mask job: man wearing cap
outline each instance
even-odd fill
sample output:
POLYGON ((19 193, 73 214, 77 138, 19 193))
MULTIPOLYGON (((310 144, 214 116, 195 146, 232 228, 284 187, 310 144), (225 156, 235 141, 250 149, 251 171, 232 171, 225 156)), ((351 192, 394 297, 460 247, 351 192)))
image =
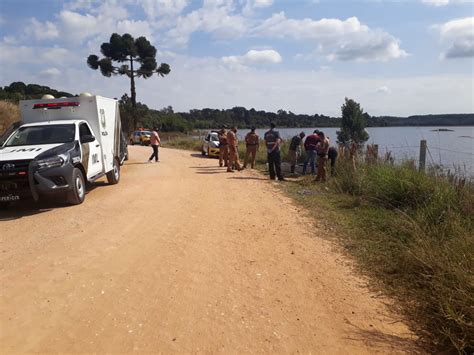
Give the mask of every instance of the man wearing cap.
POLYGON ((279 132, 275 130, 275 124, 271 122, 271 129, 265 133, 264 138, 267 150, 267 157, 269 168, 270 179, 273 180, 277 177, 279 181, 285 181, 281 171, 281 161, 280 146, 282 141, 279 132))
POLYGON ((219 142, 219 165, 220 167, 224 166, 226 167, 228 166, 229 154, 228 144, 227 140, 227 136, 226 127, 224 126, 219 132, 218 136, 219 142))
POLYGON ((247 168, 247 164, 250 160, 251 166, 253 170, 255 166, 256 154, 258 150, 259 146, 259 137, 255 131, 256 127, 252 127, 250 132, 246 135, 245 139, 246 145, 246 154, 244 162, 243 168, 247 168))
POLYGON ((311 172, 313 175, 316 173, 315 166, 315 162, 317 154, 317 145, 319 141, 319 130, 315 129, 313 133, 307 137, 304 143, 305 152, 306 156, 305 161, 303 167, 303 175, 307 174, 306 173, 308 163, 309 163, 311 168, 311 172))
POLYGON ((301 132, 299 135, 295 135, 291 140, 288 152, 288 159, 290 163, 291 169, 291 173, 294 174, 295 172, 295 168, 298 160, 301 154, 301 150, 302 140, 305 136, 305 132, 301 132))
POLYGON ((233 172, 234 167, 238 171, 242 170, 240 163, 238 151, 238 141, 236 133, 237 133, 237 128, 234 126, 232 129, 227 132, 227 140, 229 148, 229 160, 227 170, 227 172, 233 172))

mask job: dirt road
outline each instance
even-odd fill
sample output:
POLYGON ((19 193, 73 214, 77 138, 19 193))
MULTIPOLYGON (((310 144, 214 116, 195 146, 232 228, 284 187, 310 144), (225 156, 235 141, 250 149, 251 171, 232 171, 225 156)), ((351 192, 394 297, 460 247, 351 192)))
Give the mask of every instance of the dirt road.
POLYGON ((411 351, 413 344, 406 326, 389 315, 381 299, 374 296, 341 256, 324 239, 315 237, 317 231, 299 209, 277 191, 275 184, 250 171, 229 174, 212 159, 205 159, 186 151, 162 149, 160 164, 144 164, 150 152, 147 147, 130 147, 131 160, 123 167, 121 184, 99 186, 88 193, 85 202, 80 206, 56 208, 46 205, 39 209, 24 204, 8 212, 0 212, 1 270, 0 315, 1 319, 0 353, 29 352, 186 352, 259 353, 263 352, 362 353, 411 351))

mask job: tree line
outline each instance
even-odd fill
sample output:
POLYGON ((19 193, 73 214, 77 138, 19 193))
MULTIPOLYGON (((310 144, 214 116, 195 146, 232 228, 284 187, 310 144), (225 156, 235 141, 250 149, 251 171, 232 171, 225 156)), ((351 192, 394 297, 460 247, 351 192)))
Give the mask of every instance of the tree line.
MULTIPOLYGON (((343 117, 334 117, 318 114, 311 115, 305 114, 298 114, 281 109, 276 112, 269 112, 262 110, 249 109, 239 106, 228 109, 215 109, 211 108, 193 109, 187 112, 175 112, 170 105, 161 109, 152 109, 143 103, 137 102, 135 109, 130 97, 125 93, 119 100, 124 130, 131 133, 136 127, 143 127, 150 128, 155 126, 166 132, 186 132, 198 129, 208 129, 219 128, 225 125, 230 126, 235 125, 239 128, 248 128, 254 126, 258 128, 267 127, 273 122, 280 127, 341 127, 343 117)), ((412 126, 461 126, 474 125, 474 114, 421 115, 405 117, 383 116, 372 116, 365 111, 362 116, 367 127, 412 126)), ((27 99, 39 99, 45 94, 51 94, 56 97, 71 97, 76 95, 37 84, 26 84, 22 82, 14 82, 9 85, 0 88, 0 99, 16 103, 20 100, 27 99)))

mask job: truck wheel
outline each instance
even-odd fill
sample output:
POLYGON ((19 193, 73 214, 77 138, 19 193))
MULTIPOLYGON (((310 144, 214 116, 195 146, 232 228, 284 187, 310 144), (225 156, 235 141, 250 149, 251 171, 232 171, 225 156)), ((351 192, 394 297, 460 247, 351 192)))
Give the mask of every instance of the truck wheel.
POLYGON ((201 153, 204 157, 206 155, 206 151, 204 149, 204 145, 201 150, 201 153))
POLYGON ((130 142, 132 146, 136 144, 135 143, 132 139, 130 142))
POLYGON ((77 168, 74 168, 72 174, 72 190, 68 192, 67 199, 70 204, 75 205, 81 204, 85 198, 86 186, 83 174, 81 170, 77 168))
POLYGON ((106 174, 107 180, 110 185, 113 185, 118 183, 120 179, 120 165, 116 158, 114 160, 113 169, 109 172, 106 174))

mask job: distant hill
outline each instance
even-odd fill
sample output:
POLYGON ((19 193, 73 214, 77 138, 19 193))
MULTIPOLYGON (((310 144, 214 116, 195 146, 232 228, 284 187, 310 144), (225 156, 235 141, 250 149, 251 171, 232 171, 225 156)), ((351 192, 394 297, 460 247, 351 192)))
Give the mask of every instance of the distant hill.
MULTIPOLYGON (((226 110, 208 108, 198 109, 193 109, 188 112, 174 112, 172 106, 160 110, 150 109, 145 105, 140 104, 140 116, 145 118, 140 123, 145 126, 159 125, 164 130, 174 130, 185 131, 195 129, 201 129, 218 128, 224 125, 230 126, 235 125, 240 128, 257 127, 268 127, 272 121, 280 127, 340 127, 342 118, 316 114, 312 115, 302 114, 296 114, 290 111, 279 110, 275 113, 261 110, 249 109, 237 106, 226 110)), ((371 116, 367 113, 364 114, 368 127, 411 126, 474 126, 474 113, 462 114, 418 115, 406 117, 384 116, 371 116)), ((16 103, 22 99, 39 99, 45 94, 51 94, 56 97, 72 97, 71 93, 36 84, 26 84, 22 82, 14 82, 0 89, 0 100, 6 100, 16 103)), ((120 104, 124 104, 122 99, 120 104)))

